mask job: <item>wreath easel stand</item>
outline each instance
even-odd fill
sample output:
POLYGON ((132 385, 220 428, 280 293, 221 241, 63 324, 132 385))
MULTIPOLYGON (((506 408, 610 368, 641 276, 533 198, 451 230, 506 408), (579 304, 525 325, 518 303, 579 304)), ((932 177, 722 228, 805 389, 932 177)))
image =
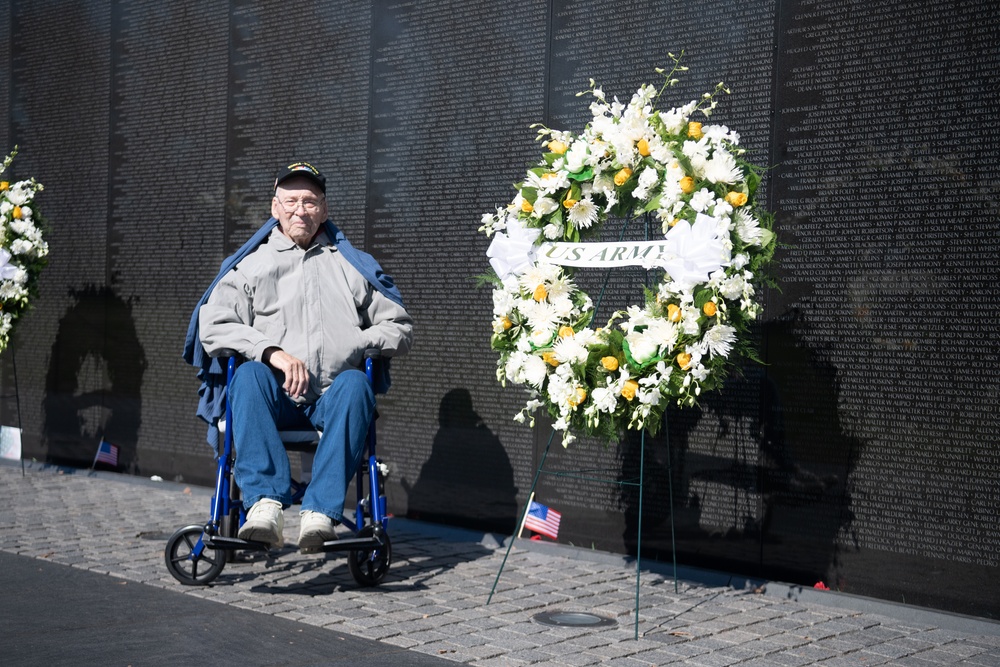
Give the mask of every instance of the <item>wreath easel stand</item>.
MULTIPOLYGON (((589 473, 593 470, 561 471, 545 469, 545 463, 556 432, 553 428, 545 447, 517 525, 523 527, 538 481, 543 473, 555 476, 568 477, 586 481, 638 487, 638 506, 634 619, 634 639, 639 640, 639 602, 641 578, 644 469, 646 430, 641 429, 639 456, 639 475, 637 479, 622 480, 584 476, 577 473, 589 473)), ((675 593, 679 591, 677 572, 677 563, 672 482, 673 475, 671 449, 667 419, 667 411, 663 415, 663 428, 667 443, 667 466, 673 576, 675 593)), ((514 543, 519 531, 514 532, 508 542, 506 551, 487 600, 487 605, 490 604, 514 543)), ((611 268, 605 272, 604 282, 593 310, 594 318, 599 310, 611 274, 611 268)), ((650 214, 643 214, 645 240, 649 240, 650 214)), ((630 215, 625 221, 618 241, 622 240, 632 219, 630 215)))

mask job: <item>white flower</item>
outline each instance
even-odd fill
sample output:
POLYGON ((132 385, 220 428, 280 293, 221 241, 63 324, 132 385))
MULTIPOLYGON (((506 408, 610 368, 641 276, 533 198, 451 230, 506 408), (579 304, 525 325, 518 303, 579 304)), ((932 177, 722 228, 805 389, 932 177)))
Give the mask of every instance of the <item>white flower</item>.
POLYGON ((34 225, 31 222, 23 220, 14 220, 9 224, 10 229, 15 233, 22 236, 27 236, 32 233, 35 229, 34 225))
POLYGON ((605 208, 606 213, 610 212, 613 207, 618 203, 617 194, 614 192, 609 192, 606 196, 607 200, 607 204, 605 208))
POLYGON ((736 331, 733 327, 726 325, 718 324, 706 331, 703 342, 712 358, 716 355, 727 357, 737 339, 736 335, 736 331))
POLYGON ((681 307, 682 318, 681 325, 683 332, 688 335, 697 335, 701 329, 698 321, 701 316, 701 311, 692 305, 688 304, 681 307))
POLYGON ((657 353, 659 348, 659 344, 655 337, 644 332, 640 333, 636 332, 625 336, 629 346, 629 351, 632 357, 637 363, 642 364, 653 358, 657 353))
POLYGON ((761 245, 763 237, 763 231, 760 227, 757 219, 741 208, 734 216, 736 233, 743 242, 752 245, 761 245))
POLYGON ((549 302, 552 310, 557 318, 564 321, 569 319, 575 312, 575 306, 571 296, 568 294, 558 294, 554 296, 550 295, 549 302))
POLYGON ((720 183, 731 184, 741 180, 743 175, 741 170, 736 163, 734 157, 726 151, 717 149, 709 159, 704 163, 704 177, 714 183, 720 183))
POLYGON ((596 387, 593 391, 591 396, 592 404, 598 412, 613 413, 617 406, 619 392, 609 387, 596 387))
POLYGON ((595 177, 593 184, 593 191, 600 194, 608 195, 614 192, 615 187, 614 182, 613 175, 605 173, 595 177))
POLYGON ((589 155, 589 144, 584 140, 576 140, 570 147, 565 156, 565 169, 571 173, 578 173, 586 166, 589 155))
POLYGON ((23 239, 16 239, 11 243, 10 250, 13 255, 22 255, 30 253, 32 251, 33 247, 30 242, 23 239))
POLYGON ((719 144, 725 141, 735 145, 739 145, 739 134, 735 132, 731 132, 727 126, 721 125, 710 125, 708 126, 703 126, 702 130, 704 136, 709 138, 714 144, 719 144))
POLYGON ((519 278, 521 288, 530 294, 533 293, 538 286, 548 284, 557 279, 560 271, 559 267, 555 265, 543 263, 536 263, 523 272, 519 278))
POLYGON ((532 213, 533 217, 541 217, 551 213, 558 209, 559 205, 555 200, 549 197, 539 197, 535 202, 532 213))
POLYGON ((593 329, 585 328, 575 333, 575 339, 583 345, 588 346, 595 344, 598 340, 598 335, 593 329))
POLYGON ((555 240, 561 238, 563 235, 563 229, 562 225, 554 223, 549 223, 542 230, 545 238, 549 240, 555 240))
POLYGON ((11 186, 7 192, 6 197, 9 202, 15 206, 21 206, 25 204, 31 199, 32 191, 25 187, 26 182, 20 182, 11 186))
POLYGON ((599 212, 597 207, 593 202, 590 196, 588 195, 576 203, 569 211, 568 216, 570 221, 579 229, 586 229, 592 226, 597 219, 599 212))
MULTIPOLYGON (((698 364, 690 369, 690 377, 692 377, 694 381, 703 382, 708 376, 710 370, 702 364, 698 364)), ((696 390, 696 394, 701 392, 699 386, 696 390)))
POLYGON ((718 288, 723 297, 727 299, 735 299, 743 294, 745 283, 741 275, 737 274, 728 277, 721 281, 718 288))
POLYGON ((547 375, 549 366, 540 357, 533 355, 527 355, 524 361, 521 375, 526 383, 535 388, 541 389, 547 375))
POLYGON ((638 184, 636 188, 633 192, 633 196, 637 199, 641 200, 645 200, 649 198, 649 190, 659 182, 659 175, 656 169, 647 166, 640 174, 638 180, 638 184))
POLYGON ((700 213, 706 211, 715 201, 715 193, 706 188, 702 188, 702 189, 694 193, 691 198, 690 203, 691 208, 700 213))
POLYGON ((582 364, 586 362, 589 354, 589 349, 574 336, 567 336, 558 339, 552 349, 556 359, 562 363, 578 364, 582 364))
POLYGON ((709 144, 707 139, 703 138, 698 141, 688 140, 683 143, 682 147, 682 151, 689 159, 696 176, 703 177, 704 173, 704 166, 708 159, 709 144))
POLYGON ((502 289, 495 289, 492 294, 493 300, 493 314, 497 316, 504 316, 511 312, 514 308, 516 300, 516 296, 508 290, 502 289))

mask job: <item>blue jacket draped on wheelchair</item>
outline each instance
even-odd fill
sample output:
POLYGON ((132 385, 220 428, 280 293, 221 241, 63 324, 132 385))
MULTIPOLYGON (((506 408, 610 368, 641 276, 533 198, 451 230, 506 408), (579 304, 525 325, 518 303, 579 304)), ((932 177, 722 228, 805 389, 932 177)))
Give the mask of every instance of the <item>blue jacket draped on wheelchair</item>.
MULTIPOLYGON (((165 562, 170 574, 184 585, 205 585, 215 580, 238 551, 268 551, 269 544, 239 539, 236 535, 247 517, 233 475, 233 466, 239 444, 233 442, 232 411, 227 401, 224 419, 224 436, 219 453, 214 493, 208 523, 183 526, 169 538, 165 550, 165 562)), ((356 474, 356 503, 353 521, 345 515, 341 523, 354 533, 354 537, 325 542, 320 551, 348 551, 349 570, 356 581, 363 586, 377 585, 387 575, 391 560, 391 544, 387 530, 388 519, 384 490, 384 466, 376 457, 375 423, 373 418, 368 430, 366 454, 356 474)), ((320 435, 315 431, 295 431, 281 433, 287 449, 303 451, 314 450, 320 435)), ((372 348, 365 353, 365 369, 369 382, 374 383, 378 377, 379 351, 372 348)), ((293 502, 300 501, 305 487, 304 483, 292 481, 293 502)), ((227 383, 232 380, 238 360, 229 357, 227 369, 227 383)))

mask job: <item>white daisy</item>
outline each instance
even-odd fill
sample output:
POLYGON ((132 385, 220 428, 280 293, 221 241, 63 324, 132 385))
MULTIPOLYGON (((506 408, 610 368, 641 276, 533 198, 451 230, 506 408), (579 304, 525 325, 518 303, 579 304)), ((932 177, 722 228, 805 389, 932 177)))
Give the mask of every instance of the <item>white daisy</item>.
POLYGON ((593 202, 590 196, 588 195, 576 203, 569 211, 568 218, 579 229, 588 229, 597 221, 599 212, 597 207, 593 202))
POLYGON ((719 355, 727 358, 733 346, 737 339, 735 328, 727 325, 718 324, 707 331, 706 331, 703 342, 711 356, 719 355))

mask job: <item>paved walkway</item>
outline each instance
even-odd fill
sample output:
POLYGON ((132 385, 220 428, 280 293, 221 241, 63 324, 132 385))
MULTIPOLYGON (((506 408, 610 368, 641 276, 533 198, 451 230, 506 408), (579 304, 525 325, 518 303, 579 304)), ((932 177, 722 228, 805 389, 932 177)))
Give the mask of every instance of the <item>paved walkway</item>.
POLYGON ((342 556, 331 554, 305 556, 296 552, 297 512, 286 512, 286 547, 273 557, 230 563, 211 587, 183 587, 168 574, 163 561, 164 542, 177 527, 206 520, 211 490, 110 474, 55 470, 35 465, 22 477, 20 466, 0 465, 0 547, 2 551, 74 567, 347 634, 478 667, 536 665, 569 666, 600 664, 628 666, 687 665, 710 667, 920 665, 972 665, 1000 667, 1000 624, 836 594, 720 577, 685 569, 678 590, 660 563, 641 573, 638 634, 635 640, 635 568, 620 557, 571 548, 518 541, 513 548, 492 602, 485 604, 506 550, 496 536, 397 519, 390 524, 394 555, 392 568, 379 588, 357 588, 342 556), (532 620, 537 613, 554 610, 592 612, 617 620, 611 627, 551 627, 532 620))

